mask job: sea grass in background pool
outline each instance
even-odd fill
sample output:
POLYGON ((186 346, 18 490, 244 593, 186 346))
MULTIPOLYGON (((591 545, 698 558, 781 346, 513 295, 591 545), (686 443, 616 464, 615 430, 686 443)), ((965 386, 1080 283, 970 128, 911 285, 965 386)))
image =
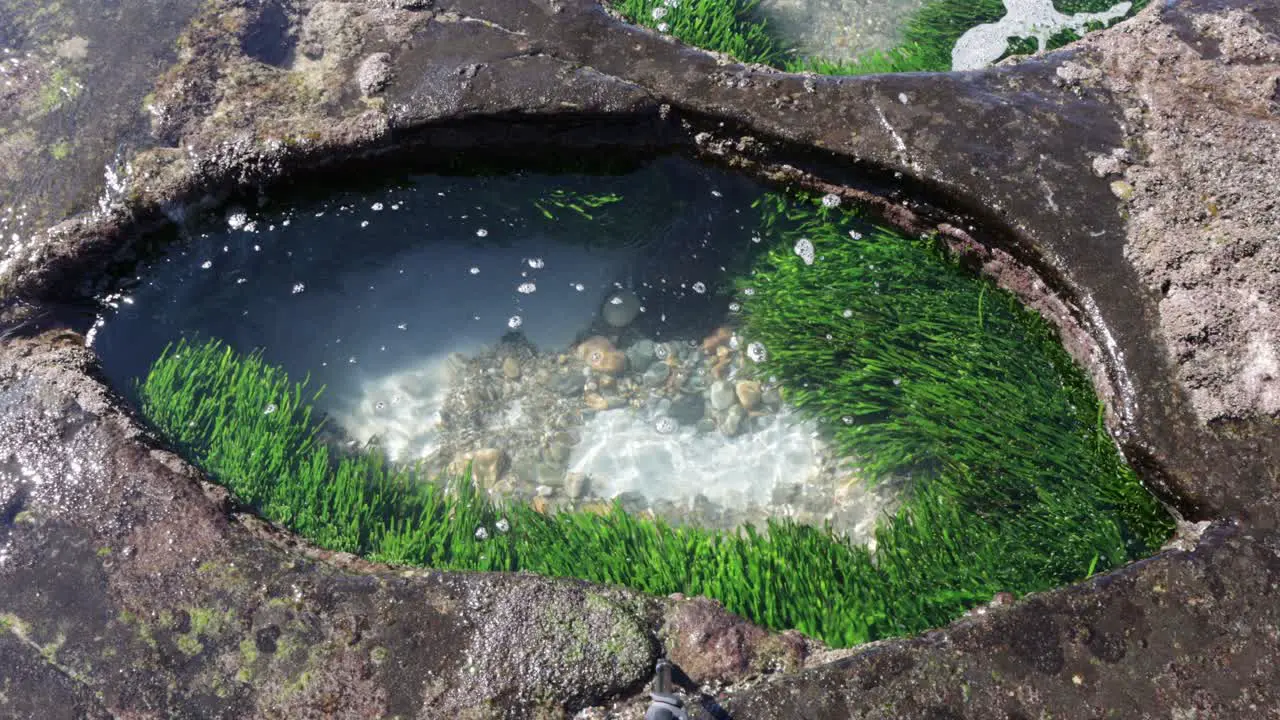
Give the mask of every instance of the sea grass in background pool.
POLYGON ((428 478, 417 468, 390 464, 374 453, 339 454, 318 440, 313 391, 252 354, 241 354, 215 340, 177 342, 162 354, 138 388, 145 417, 248 506, 323 546, 380 560, 447 569, 522 570, 621 585, 656 594, 680 592, 717 598, 730 610, 775 629, 795 628, 837 647, 937 627, 1003 590, 1020 594, 1049 588, 1148 554, 1168 536, 1172 523, 1138 482, 1100 426, 1097 399, 1042 320, 1021 308, 1013 298, 957 268, 932 243, 882 231, 858 240, 848 234, 856 219, 807 199, 769 196, 764 231, 778 246, 758 261, 744 309, 745 328, 770 348, 764 370, 781 376, 800 409, 824 420, 838 444, 863 458, 869 474, 912 474, 911 489, 900 511, 877 528, 875 554, 825 529, 784 522, 730 532, 671 525, 622 512, 541 514, 522 504, 499 506, 474 490, 468 478, 428 478), (814 265, 805 265, 790 249, 803 236, 818 248, 814 265))
MULTIPOLYGON (((1005 15, 1003 0, 938 0, 928 3, 910 17, 903 29, 901 42, 893 49, 869 52, 852 59, 835 59, 805 56, 792 49, 785 38, 779 37, 757 12, 757 0, 618 0, 610 4, 631 22, 667 33, 692 46, 727 54, 743 62, 768 65, 791 72, 809 72, 832 75, 854 75, 899 72, 946 71, 951 69, 952 51, 958 39, 968 30, 978 25, 997 22, 1005 15)), ((1068 14, 1103 11, 1117 4, 1111 0, 1055 0, 1054 5, 1059 12, 1068 14)), ((1011 38, 1006 55, 1031 53, 1038 49, 1037 43, 1023 38, 1011 38)), ((1078 38, 1069 30, 1053 35, 1046 49, 1056 49, 1078 38)), ((1126 17, 1130 17, 1147 5, 1149 0, 1135 0, 1126 17)))

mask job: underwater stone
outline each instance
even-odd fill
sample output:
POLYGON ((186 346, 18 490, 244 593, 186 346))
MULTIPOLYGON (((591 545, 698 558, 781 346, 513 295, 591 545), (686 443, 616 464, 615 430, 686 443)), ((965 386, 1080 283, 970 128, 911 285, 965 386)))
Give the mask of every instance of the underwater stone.
POLYGON ((735 405, 728 410, 720 425, 721 432, 727 437, 731 437, 737 434, 742 428, 742 423, 746 416, 746 412, 741 406, 735 405))
POLYGON ((601 394, 592 392, 585 395, 584 401, 588 408, 597 411, 603 411, 609 409, 609 403, 601 394))
POLYGON ((716 351, 723 346, 728 343, 732 335, 732 331, 728 328, 723 326, 718 328, 704 339, 701 344, 703 352, 709 354, 716 351))
POLYGON ((607 338, 601 335, 594 335, 584 340, 576 347, 575 352, 582 361, 587 362, 593 353, 611 351, 615 349, 613 343, 607 338))
POLYGON ((575 352, 580 359, 592 370, 614 374, 625 369, 626 356, 617 351, 610 339, 598 335, 588 338, 578 345, 575 352))
POLYGON ((771 504, 775 506, 794 505, 801 498, 802 485, 798 483, 786 483, 775 486, 771 495, 771 504))
POLYGON ((643 374, 643 383, 647 386, 653 388, 657 387, 665 383, 670 374, 670 367, 664 363, 657 363, 650 366, 643 374))
POLYGON ((735 390, 732 384, 726 381, 717 381, 711 385, 709 393, 709 398, 712 408, 717 411, 722 411, 727 409, 736 404, 736 397, 735 390))
POLYGON ((570 454, 570 447, 566 444, 553 441, 544 452, 544 456, 548 461, 562 464, 568 461, 570 454))
POLYGON ((685 394, 673 400, 667 415, 683 425, 691 425, 696 423, 704 417, 705 405, 703 398, 699 395, 685 394))
POLYGON ((563 466, 555 463, 545 462, 537 465, 535 470, 537 482, 541 485, 556 487, 562 486, 565 481, 563 466))
POLYGON ((445 366, 447 381, 451 384, 457 383, 465 378, 468 361, 466 356, 459 352, 453 352, 448 355, 445 366))
POLYGON ((507 357, 502 364, 502 370, 504 377, 510 380, 515 380, 519 378, 521 374, 521 370, 518 361, 511 357, 507 357))
POLYGON ((622 508, 629 513, 638 513, 648 509, 649 504, 645 496, 641 493, 637 491, 628 491, 617 495, 614 499, 617 503, 621 504, 622 508))
POLYGON ((626 355, 619 351, 611 349, 603 351, 595 351, 588 357, 588 363, 593 370, 610 375, 615 375, 626 370, 626 355))
POLYGON ((473 481, 481 489, 489 489, 495 486, 506 464, 506 454, 499 448, 483 448, 472 452, 464 453, 458 456, 450 465, 450 473, 460 473, 465 470, 469 462, 473 481))
POLYGON ((694 392, 701 392, 705 390, 707 386, 707 377, 705 372, 700 371, 693 374, 689 379, 687 384, 689 389, 694 392))
POLYGON ((780 390, 776 387, 768 387, 763 390, 761 397, 763 403, 771 409, 776 409, 780 407, 783 401, 780 390))
POLYGON ((576 396, 582 392, 583 384, 580 376, 572 373, 559 373, 554 378, 551 384, 552 389, 559 395, 565 397, 572 397, 576 396))
POLYGON ((564 480, 564 492, 569 498, 578 499, 586 495, 589 485, 589 478, 583 473, 570 472, 565 475, 564 480))
POLYGON ((646 339, 642 339, 631 345, 626 351, 626 355, 629 367, 636 372, 643 372, 651 365, 656 358, 654 353, 655 345, 651 340, 646 339))
POLYGON ((762 394, 760 382, 755 381, 741 381, 737 383, 735 390, 738 400, 742 407, 748 410, 752 410, 761 402, 762 394))
POLYGON ((640 302, 635 293, 628 290, 623 290, 611 295, 602 306, 601 315, 608 324, 614 327, 624 327, 632 322, 640 313, 640 302))

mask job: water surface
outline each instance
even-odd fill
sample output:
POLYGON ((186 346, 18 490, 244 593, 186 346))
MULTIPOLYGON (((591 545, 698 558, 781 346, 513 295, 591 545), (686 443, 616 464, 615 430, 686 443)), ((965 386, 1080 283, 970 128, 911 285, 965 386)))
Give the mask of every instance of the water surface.
POLYGON ((765 190, 753 181, 670 157, 624 174, 593 176, 527 173, 487 176, 416 175, 390 187, 335 192, 319 200, 269 202, 258 208, 233 207, 174 245, 141 270, 100 321, 92 340, 114 385, 129 389, 170 342, 185 335, 221 339, 240 351, 261 350, 267 361, 325 388, 318 405, 327 418, 329 440, 349 448, 371 448, 401 462, 425 462, 435 471, 458 471, 472 462, 477 481, 494 494, 553 507, 579 507, 621 499, 632 510, 660 514, 674 521, 729 526, 782 514, 867 533, 885 499, 852 483, 814 425, 788 409, 770 383, 753 380, 746 346, 735 333, 733 285, 761 248, 755 201, 765 190))

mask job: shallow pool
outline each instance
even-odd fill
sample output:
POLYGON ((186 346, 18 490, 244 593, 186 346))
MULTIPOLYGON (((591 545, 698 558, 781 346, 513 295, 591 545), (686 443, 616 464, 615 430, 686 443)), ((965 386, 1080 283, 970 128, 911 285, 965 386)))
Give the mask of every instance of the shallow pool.
POLYGON ((110 298, 91 339, 113 384, 130 389, 171 341, 184 337, 220 338, 239 351, 262 349, 264 360, 325 389, 317 404, 326 416, 325 439, 346 450, 375 449, 397 462, 423 462, 434 474, 471 469, 478 484, 495 496, 532 502, 547 509, 599 507, 618 499, 628 509, 682 523, 728 527, 777 515, 833 525, 865 539, 894 496, 886 485, 875 491, 858 482, 852 463, 835 455, 816 422, 786 405, 777 383, 759 375, 750 345, 739 334, 735 283, 762 249, 756 201, 765 190, 755 182, 669 157, 629 172, 598 176, 526 173, 496 176, 418 175, 386 188, 332 193, 320 201, 233 206, 138 270, 138 279, 110 298))

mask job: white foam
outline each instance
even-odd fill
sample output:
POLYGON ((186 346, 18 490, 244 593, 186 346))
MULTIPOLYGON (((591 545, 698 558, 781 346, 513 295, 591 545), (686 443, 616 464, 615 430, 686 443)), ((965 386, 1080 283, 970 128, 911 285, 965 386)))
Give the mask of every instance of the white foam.
POLYGON ((979 25, 965 32, 958 40, 952 51, 952 71, 981 69, 992 64, 1006 51, 1009 37, 1036 38, 1041 52, 1046 48, 1047 39, 1067 27, 1081 34, 1089 22, 1107 23, 1128 13, 1131 7, 1131 2, 1122 2, 1101 13, 1078 13, 1070 16, 1059 12, 1053 7, 1053 0, 1003 0, 1007 14, 997 22, 979 25))

